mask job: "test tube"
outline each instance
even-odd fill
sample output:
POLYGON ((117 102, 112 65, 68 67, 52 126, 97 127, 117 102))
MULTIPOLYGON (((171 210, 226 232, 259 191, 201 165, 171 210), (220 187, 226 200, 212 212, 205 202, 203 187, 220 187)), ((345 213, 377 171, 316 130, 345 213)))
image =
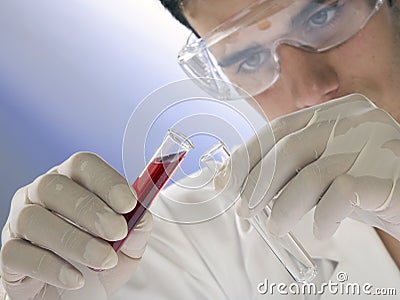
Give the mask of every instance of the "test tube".
MULTIPOLYGON (((262 211, 249 218, 249 222, 256 230, 261 237, 291 276, 296 282, 303 283, 311 282, 317 274, 317 269, 315 264, 309 255, 300 243, 291 232, 281 237, 275 236, 269 233, 267 226, 267 221, 271 214, 271 208, 268 204, 262 211)), ((226 167, 226 160, 230 158, 230 153, 229 151, 223 142, 219 142, 203 154, 199 161, 206 165, 214 174, 218 173, 217 168, 220 168, 219 172, 224 172, 224 167, 226 167)))
POLYGON ((253 226, 261 237, 266 243, 294 280, 300 283, 308 283, 312 281, 317 274, 317 269, 315 264, 309 255, 300 243, 291 232, 279 237, 270 234, 266 225, 266 222, 271 213, 271 209, 268 204, 263 210, 253 216, 249 220, 250 224, 253 226))
POLYGON ((162 143, 150 160, 144 169, 131 186, 137 194, 137 204, 133 210, 123 215, 127 222, 128 226, 128 234, 124 239, 116 241, 111 241, 110 244, 116 252, 120 250, 130 233, 139 222, 143 216, 146 210, 152 203, 154 199, 167 183, 170 178, 190 150, 194 148, 192 142, 183 134, 173 129, 169 129, 162 143))

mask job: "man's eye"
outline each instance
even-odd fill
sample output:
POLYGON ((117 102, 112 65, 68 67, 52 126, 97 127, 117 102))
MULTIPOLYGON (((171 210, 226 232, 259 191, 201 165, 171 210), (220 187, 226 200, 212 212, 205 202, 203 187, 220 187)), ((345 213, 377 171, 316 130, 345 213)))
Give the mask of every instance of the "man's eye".
POLYGON ((321 27, 326 25, 330 23, 334 18, 337 12, 338 7, 338 3, 337 2, 332 5, 326 8, 320 10, 309 17, 308 22, 307 22, 309 26, 314 27, 321 27))
POLYGON ((246 58, 246 59, 242 61, 238 68, 238 72, 244 71, 245 72, 252 72, 256 71, 265 63, 268 58, 270 54, 269 52, 255 52, 257 53, 253 53, 246 58))

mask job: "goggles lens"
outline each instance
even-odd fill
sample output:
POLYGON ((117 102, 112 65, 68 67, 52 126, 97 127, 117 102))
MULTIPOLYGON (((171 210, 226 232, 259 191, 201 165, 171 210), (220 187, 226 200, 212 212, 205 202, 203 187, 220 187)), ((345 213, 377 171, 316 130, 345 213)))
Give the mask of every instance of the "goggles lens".
POLYGON ((243 12, 231 18, 200 39, 192 34, 187 43, 178 55, 178 60, 184 71, 204 89, 216 97, 222 99, 231 99, 243 97, 242 89, 253 96, 265 91, 277 80, 280 71, 278 51, 279 44, 287 44, 314 52, 323 52, 341 44, 349 39, 365 26, 368 21, 382 5, 385 0, 325 0, 258 0, 243 12), (232 84, 240 88, 232 90, 232 84), (224 81, 232 83, 225 86, 224 81))

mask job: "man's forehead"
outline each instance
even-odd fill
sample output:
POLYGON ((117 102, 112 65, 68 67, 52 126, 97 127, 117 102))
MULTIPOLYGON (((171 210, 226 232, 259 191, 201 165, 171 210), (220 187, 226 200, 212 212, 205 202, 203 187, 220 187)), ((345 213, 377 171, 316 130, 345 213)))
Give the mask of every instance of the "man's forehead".
MULTIPOLYGON (((236 17, 231 21, 227 27, 240 25, 244 18, 255 21, 260 20, 265 23, 274 15, 284 11, 289 14, 298 12, 299 8, 314 0, 266 0, 262 1, 258 0, 185 0, 183 3, 184 13, 188 21, 201 37, 218 27, 218 30, 225 30, 226 28, 219 26, 234 16, 236 17)), ((286 21, 289 18, 285 17, 283 19, 277 18, 278 23, 286 21)), ((325 0, 329 2, 334 0, 325 0)), ((324 0, 316 0, 320 1, 324 2, 324 0)))
POLYGON ((247 7, 253 3, 257 0, 185 0, 183 3, 184 7, 183 11, 185 16, 191 25, 200 35, 204 35, 206 33, 210 31, 220 24, 227 20, 231 17, 247 7))

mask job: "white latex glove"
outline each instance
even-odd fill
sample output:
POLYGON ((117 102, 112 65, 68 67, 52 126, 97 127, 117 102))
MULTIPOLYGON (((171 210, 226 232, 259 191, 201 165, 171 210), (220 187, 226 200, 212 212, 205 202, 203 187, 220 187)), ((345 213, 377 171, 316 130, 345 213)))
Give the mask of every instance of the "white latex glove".
POLYGON ((268 225, 271 232, 276 235, 282 235, 290 231, 303 216, 314 207, 314 233, 319 239, 332 236, 344 218, 349 217, 382 229, 400 240, 400 127, 387 113, 377 107, 362 95, 354 94, 288 115, 270 122, 275 136, 275 142, 267 129, 234 152, 228 164, 229 168, 214 180, 219 189, 225 186, 229 190, 236 190, 240 197, 237 207, 238 214, 247 219, 257 213, 273 200, 272 213, 268 225))
POLYGON ((1 277, 3 285, 10 299, 88 299, 92 296, 96 299, 104 299, 127 281, 134 271, 144 251, 152 225, 152 216, 147 212, 117 255, 113 249, 105 240, 113 241, 121 239, 127 235, 127 224, 121 213, 125 213, 133 209, 137 202, 124 178, 99 157, 91 153, 77 153, 61 164, 38 178, 32 183, 17 191, 12 200, 10 214, 2 234, 1 265, 1 277), (107 269, 101 272, 93 272, 87 266, 98 269, 107 269), (81 227, 74 226, 71 222, 81 227))

